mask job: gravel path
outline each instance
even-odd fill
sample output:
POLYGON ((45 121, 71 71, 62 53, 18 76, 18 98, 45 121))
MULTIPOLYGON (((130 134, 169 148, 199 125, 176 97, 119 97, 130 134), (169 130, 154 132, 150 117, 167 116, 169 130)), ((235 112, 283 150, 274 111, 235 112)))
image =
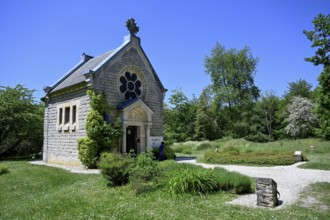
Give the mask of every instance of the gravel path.
MULTIPOLYGON (((309 184, 319 182, 330 182, 330 171, 303 169, 296 167, 305 162, 298 163, 288 166, 262 167, 245 166, 231 165, 214 165, 201 163, 197 163, 195 159, 181 159, 177 162, 184 163, 190 163, 202 166, 202 167, 207 168, 222 167, 229 171, 235 171, 254 178, 259 177, 272 178, 277 184, 277 188, 280 193, 280 201, 281 205, 276 207, 276 209, 282 208, 287 206, 296 202, 300 194, 309 184)), ((243 205, 251 207, 257 207, 256 203, 257 199, 256 194, 250 194, 246 195, 243 195, 234 200, 229 202, 231 204, 236 204, 243 205)))

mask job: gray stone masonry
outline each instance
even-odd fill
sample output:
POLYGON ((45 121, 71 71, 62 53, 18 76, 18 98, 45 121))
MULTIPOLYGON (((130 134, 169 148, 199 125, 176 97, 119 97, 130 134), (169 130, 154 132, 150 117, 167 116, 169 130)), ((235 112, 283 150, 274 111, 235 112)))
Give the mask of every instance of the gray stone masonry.
POLYGON ((82 164, 78 158, 78 148, 77 139, 81 138, 86 136, 85 125, 86 121, 86 117, 90 108, 89 101, 89 97, 86 93, 86 89, 82 89, 80 90, 57 96, 51 98, 50 102, 46 106, 45 112, 44 129, 43 160, 48 163, 54 163, 68 165, 79 166, 82 164), (57 125, 58 121, 57 116, 58 115, 57 108, 58 105, 72 102, 79 100, 79 106, 77 110, 78 116, 77 114, 78 125, 75 131, 62 132, 57 129, 57 125))
POLYGON ((277 194, 277 184, 273 179, 269 178, 256 178, 256 185, 257 201, 257 205, 259 206, 272 207, 272 208, 276 207, 278 203, 277 194))
MULTIPOLYGON (((123 68, 128 65, 135 66, 139 68, 143 73, 146 80, 146 88, 148 92, 146 97, 141 97, 142 99, 154 113, 152 120, 152 127, 150 131, 150 136, 163 136, 163 93, 161 89, 155 80, 146 64, 141 57, 138 52, 135 48, 132 48, 126 52, 112 65, 104 67, 103 71, 98 80, 98 85, 96 89, 100 92, 106 91, 109 104, 114 107, 124 102, 118 91, 118 75, 123 68)), ((114 120, 113 115, 112 116, 111 120, 114 120)))

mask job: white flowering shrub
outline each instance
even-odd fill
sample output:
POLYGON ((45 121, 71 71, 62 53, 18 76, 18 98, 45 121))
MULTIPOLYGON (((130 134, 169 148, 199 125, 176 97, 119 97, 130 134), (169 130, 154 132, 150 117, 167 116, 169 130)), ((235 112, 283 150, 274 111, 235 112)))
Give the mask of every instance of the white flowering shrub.
POLYGON ((292 137, 297 138, 303 138, 311 136, 313 134, 313 130, 317 125, 317 120, 314 114, 313 113, 314 105, 309 99, 301 97, 293 97, 290 103, 287 108, 288 113, 288 118, 284 119, 286 120, 284 121, 288 123, 284 130, 285 132, 286 133, 292 137))

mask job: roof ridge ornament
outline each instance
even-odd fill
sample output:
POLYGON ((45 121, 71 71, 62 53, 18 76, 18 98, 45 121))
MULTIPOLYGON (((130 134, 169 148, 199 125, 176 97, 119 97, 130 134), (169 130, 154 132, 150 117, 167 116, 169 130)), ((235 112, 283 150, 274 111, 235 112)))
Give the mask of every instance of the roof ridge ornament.
POLYGON ((125 25, 129 31, 132 36, 137 36, 135 35, 138 31, 139 33, 139 28, 136 23, 134 18, 131 18, 126 21, 126 25, 125 25))

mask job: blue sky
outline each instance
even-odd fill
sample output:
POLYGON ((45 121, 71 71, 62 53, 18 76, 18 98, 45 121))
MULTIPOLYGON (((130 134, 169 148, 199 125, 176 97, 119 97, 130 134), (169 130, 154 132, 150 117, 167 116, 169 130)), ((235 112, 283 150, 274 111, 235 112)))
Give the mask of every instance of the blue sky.
POLYGON ((330 14, 330 1, 322 0, 220 0, 187 1, 183 0, 179 1, 169 0, 165 1, 129 0, 121 1, 99 0, 55 0, 51 1, 37 0, 0 0, 0 61, 1 71, 0 86, 14 86, 18 84, 22 84, 29 88, 38 90, 35 94, 37 99, 43 96, 42 87, 53 84, 75 65, 80 61, 80 55, 84 52, 90 55, 96 56, 119 46, 128 32, 125 26, 125 21, 129 18, 135 18, 140 29, 138 35, 141 39, 142 46, 165 87, 169 90, 166 100, 174 89, 181 89, 190 99, 194 93, 197 97, 204 87, 210 84, 210 77, 204 73, 204 57, 208 55, 217 42, 224 45, 227 49, 232 48, 241 49, 245 46, 249 46, 254 56, 260 58, 254 83, 264 92, 273 90, 277 95, 282 95, 287 88, 289 82, 305 79, 315 87, 321 68, 306 62, 304 58, 313 55, 315 50, 310 47, 311 42, 307 40, 302 30, 313 30, 312 20, 319 13, 330 14))

